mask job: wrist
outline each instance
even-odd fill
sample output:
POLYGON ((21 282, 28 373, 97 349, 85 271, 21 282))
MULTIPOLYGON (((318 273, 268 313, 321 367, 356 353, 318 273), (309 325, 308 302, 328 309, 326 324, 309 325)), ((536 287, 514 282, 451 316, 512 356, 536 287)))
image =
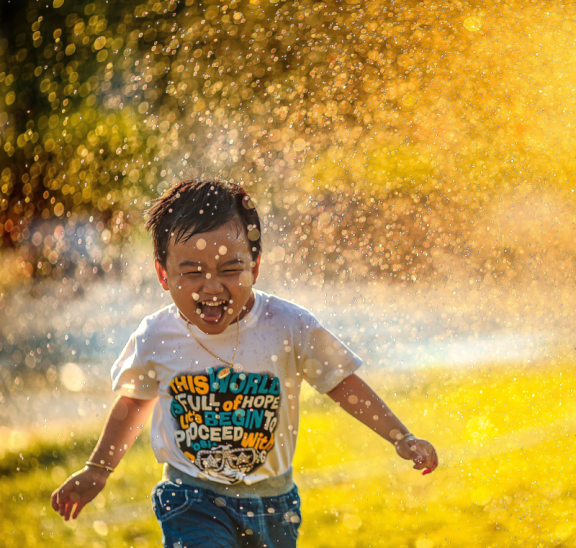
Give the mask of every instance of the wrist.
POLYGON ((401 442, 406 441, 417 440, 416 436, 409 432, 403 433, 397 430, 394 430, 390 433, 391 437, 391 442, 395 445, 396 445, 401 442))
POLYGON ((107 465, 102 462, 99 462, 95 460, 88 460, 85 464, 85 469, 95 472, 99 475, 103 476, 107 479, 114 470, 115 469, 107 465))
POLYGON ((110 473, 105 470, 90 466, 86 465, 84 468, 74 475, 75 476, 82 474, 83 479, 87 481, 94 486, 104 487, 109 479, 110 473))

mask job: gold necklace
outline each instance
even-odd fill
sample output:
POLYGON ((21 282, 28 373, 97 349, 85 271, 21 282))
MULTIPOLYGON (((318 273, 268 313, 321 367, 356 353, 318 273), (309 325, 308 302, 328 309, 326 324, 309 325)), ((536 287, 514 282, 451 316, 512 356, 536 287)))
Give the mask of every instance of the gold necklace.
POLYGON ((179 311, 183 318, 186 320, 188 329, 197 343, 207 352, 212 356, 224 363, 229 367, 226 368, 219 371, 217 376, 220 379, 227 377, 234 366, 234 361, 237 351, 239 344, 239 340, 240 324, 238 319, 237 323, 237 339, 236 344, 232 358, 233 359, 229 362, 218 356, 210 350, 196 337, 191 328, 192 322, 180 311, 179 311))

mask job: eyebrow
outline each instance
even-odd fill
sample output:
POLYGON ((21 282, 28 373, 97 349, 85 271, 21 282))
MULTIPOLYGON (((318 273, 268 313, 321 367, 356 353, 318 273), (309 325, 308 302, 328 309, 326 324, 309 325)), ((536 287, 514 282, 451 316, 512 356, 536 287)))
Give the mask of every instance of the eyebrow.
MULTIPOLYGON (((245 260, 238 258, 227 261, 225 262, 220 266, 227 266, 239 264, 245 264, 245 260)), ((180 267, 191 266, 201 266, 202 263, 194 261, 186 260, 181 262, 180 262, 178 266, 180 267)))

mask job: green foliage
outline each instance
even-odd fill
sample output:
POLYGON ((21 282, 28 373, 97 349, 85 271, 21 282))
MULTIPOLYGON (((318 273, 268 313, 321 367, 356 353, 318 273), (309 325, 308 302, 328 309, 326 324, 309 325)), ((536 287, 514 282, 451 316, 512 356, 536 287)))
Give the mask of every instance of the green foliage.
MULTIPOLYGON (((4 453, 0 462, 0 474, 5 477, 13 476, 22 473, 30 472, 37 468, 44 469, 58 465, 61 466, 76 464, 76 460, 71 451, 76 447, 76 443, 72 440, 69 446, 60 446, 42 439, 35 439, 26 448, 25 453, 8 451, 4 453), (73 463, 69 462, 70 458, 73 458, 73 463)), ((87 448, 92 446, 91 440, 85 440, 83 446, 87 448)))

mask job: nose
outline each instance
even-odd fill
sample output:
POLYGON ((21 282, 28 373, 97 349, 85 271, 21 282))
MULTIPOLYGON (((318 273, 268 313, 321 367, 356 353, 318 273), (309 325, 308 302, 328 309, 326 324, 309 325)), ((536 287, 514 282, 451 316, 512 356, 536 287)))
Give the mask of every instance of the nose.
POLYGON ((216 295, 222 292, 224 288, 216 276, 207 273, 205 279, 203 287, 204 292, 211 295, 216 295))

